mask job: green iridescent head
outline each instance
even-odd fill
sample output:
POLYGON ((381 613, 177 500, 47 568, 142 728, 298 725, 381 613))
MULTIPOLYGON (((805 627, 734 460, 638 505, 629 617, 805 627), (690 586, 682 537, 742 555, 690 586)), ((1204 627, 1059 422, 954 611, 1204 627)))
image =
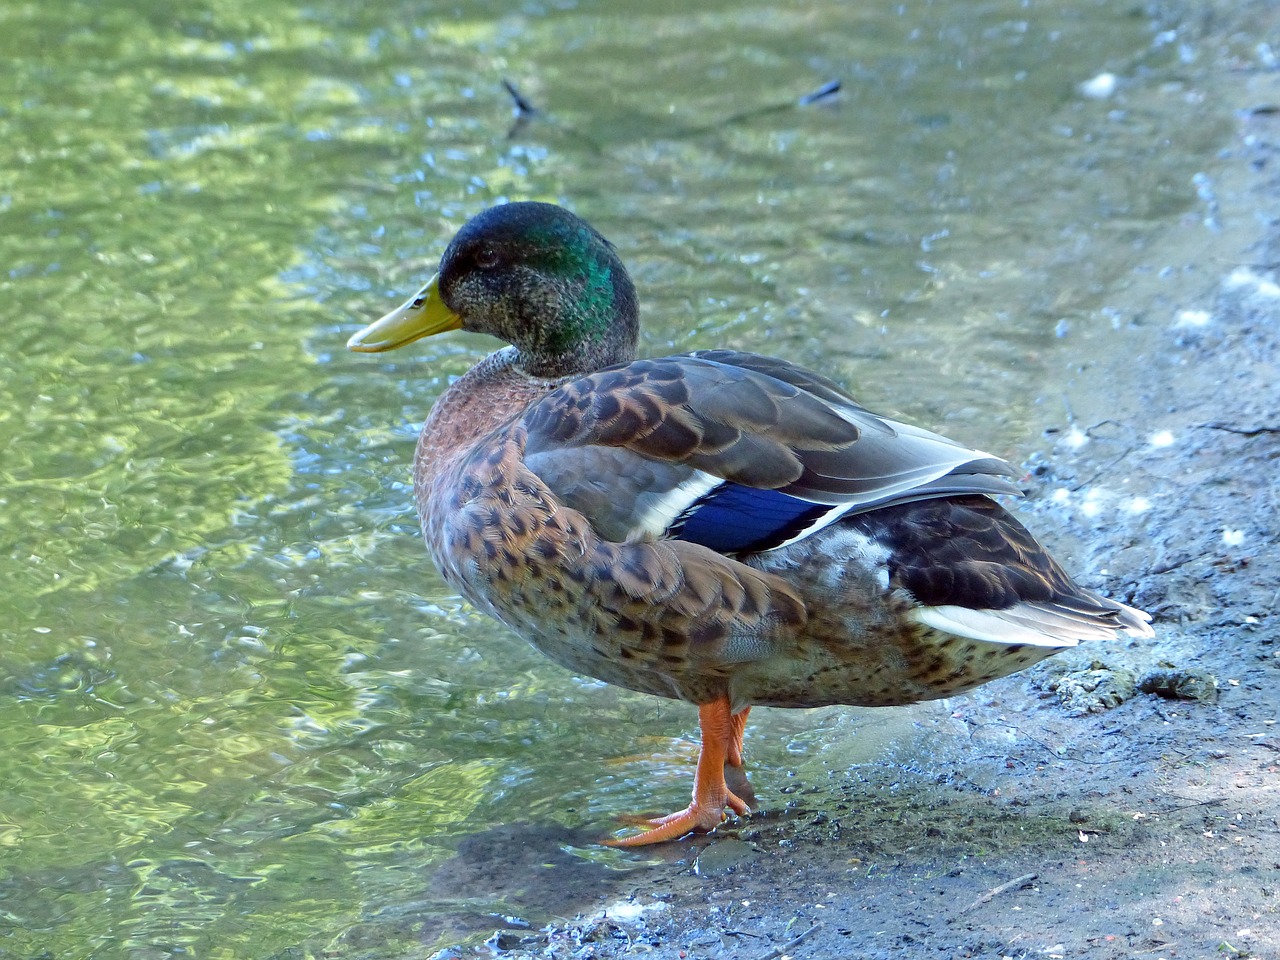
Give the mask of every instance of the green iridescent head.
POLYGON ((520 354, 519 365, 534 375, 552 377, 580 374, 634 358, 638 333, 638 310, 634 286, 611 244, 585 222, 557 205, 523 201, 489 208, 466 223, 444 251, 438 275, 413 299, 353 337, 348 346, 359 351, 390 350, 423 336, 458 328, 490 334, 515 346, 520 354))

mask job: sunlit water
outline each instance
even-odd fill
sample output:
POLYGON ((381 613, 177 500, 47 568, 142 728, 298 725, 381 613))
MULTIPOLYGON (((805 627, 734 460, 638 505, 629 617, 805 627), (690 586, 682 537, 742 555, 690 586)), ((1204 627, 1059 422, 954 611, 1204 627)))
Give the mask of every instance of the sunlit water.
MULTIPOLYGON (((627 4, 349 4, 230 0, 114 5, 71 1, 0 8, 0 231, 4 374, 0 392, 0 955, 23 957, 281 956, 333 947, 346 956, 414 955, 504 913, 539 923, 631 860, 589 845, 621 812, 675 809, 688 793, 693 710, 571 677, 451 596, 425 558, 410 505, 409 465, 417 427, 437 393, 494 344, 460 335, 381 359, 346 354, 348 333, 413 290, 466 217, 504 198, 568 203, 616 241, 642 292, 646 353, 723 345, 784 355, 845 380, 865 402, 1018 459, 1044 425, 1063 421, 1057 385, 1086 349, 1106 350, 1129 319, 1108 311, 1107 291, 1142 262, 1144 238, 1175 219, 1205 217, 1190 180, 1224 132, 1201 103, 1198 68, 1224 52, 1197 48, 1197 36, 1110 2, 878 4, 652 3, 626 14, 627 4), (515 128, 500 77, 515 82, 545 115, 515 128), (1115 97, 1090 100, 1078 85, 1107 70, 1120 77, 1115 97), (833 77, 845 81, 840 98, 800 108, 796 98, 833 77)), ((767 807, 801 751, 820 751, 829 713, 757 712, 748 742, 757 787, 767 807)))

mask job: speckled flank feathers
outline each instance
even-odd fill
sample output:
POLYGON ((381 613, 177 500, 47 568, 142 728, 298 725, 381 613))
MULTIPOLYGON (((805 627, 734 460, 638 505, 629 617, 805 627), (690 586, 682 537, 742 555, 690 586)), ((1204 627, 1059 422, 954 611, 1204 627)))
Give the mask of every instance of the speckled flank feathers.
MULTIPOLYGON (((724 350, 636 360, 637 302, 625 270, 609 243, 570 213, 547 204, 513 204, 488 210, 463 228, 443 256, 440 277, 422 293, 446 325, 491 333, 513 344, 478 364, 441 397, 423 428, 415 463, 415 492, 428 546, 443 574, 471 603, 511 626, 562 666, 624 687, 697 704, 704 738, 692 804, 621 844, 652 842, 715 826, 726 812, 747 807, 724 783, 725 763, 740 778, 742 728, 751 705, 805 707, 832 704, 894 705, 956 694, 1025 667, 1082 640, 1151 635, 1147 615, 1079 587, 991 495, 1017 493, 1008 464, 935 434, 877 416, 858 405, 834 382, 781 360, 724 350)), ((377 323, 352 339, 353 347, 376 340, 377 323)), ((384 320, 404 325, 406 307, 384 320)))

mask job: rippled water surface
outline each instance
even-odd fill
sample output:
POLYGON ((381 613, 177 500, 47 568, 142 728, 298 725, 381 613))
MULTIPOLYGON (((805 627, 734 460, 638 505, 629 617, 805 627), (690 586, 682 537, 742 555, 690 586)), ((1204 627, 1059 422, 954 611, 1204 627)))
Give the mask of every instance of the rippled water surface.
MULTIPOLYGON (((468 215, 504 198, 568 203, 616 242, 642 290, 647 353, 723 345, 786 355, 850 383, 863 401, 1016 458, 1060 412, 1066 350, 1104 349, 1125 318, 1108 309, 1107 295, 1143 261, 1143 239, 1171 221, 1209 217, 1190 179, 1224 133, 1203 110, 1203 66, 1230 51, 1200 49, 1195 31, 1104 0, 964 3, 523 3, 284 4, 275 0, 108 4, 69 1, 0 4, 0 318, 0 581, 0 953, 17 957, 417 955, 498 913, 541 922, 630 861, 587 844, 625 811, 678 807, 689 787, 693 710, 573 678, 453 597, 425 559, 410 504, 409 467, 417 425, 444 384, 494 345, 462 334, 383 358, 348 355, 345 337, 415 288, 468 215), (500 78, 509 77, 544 114, 517 126, 500 78), (1120 79, 1111 99, 1083 97, 1078 85, 1107 70, 1120 79), (841 96, 803 107, 798 97, 838 77, 841 96)), ((799 756, 818 752, 834 713, 758 712, 747 742, 766 806, 799 756)))

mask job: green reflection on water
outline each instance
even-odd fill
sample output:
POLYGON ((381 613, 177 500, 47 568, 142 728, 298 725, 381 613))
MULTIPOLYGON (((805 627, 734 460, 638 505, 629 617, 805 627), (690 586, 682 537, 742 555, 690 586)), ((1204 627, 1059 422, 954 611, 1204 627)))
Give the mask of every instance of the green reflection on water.
MULTIPOLYGON (((464 837, 498 837, 497 826, 527 820, 523 843, 538 852, 590 841, 621 811, 673 809, 687 792, 690 710, 573 679, 449 595, 425 560, 411 511, 408 470, 416 426, 441 388, 493 345, 463 336, 378 362, 342 353, 347 333, 413 288, 466 216, 504 196, 568 201, 619 243, 642 288, 650 352, 722 345, 783 354, 852 382, 865 399, 992 449, 1015 451, 1039 419, 1034 404, 1061 360, 1053 326, 1066 315, 1091 337, 1108 335, 1101 297, 1141 254, 1139 238, 1192 202, 1186 180, 1218 133, 1166 90, 1177 55, 1152 43, 1155 27, 1108 3, 880 6, 662 3, 626 13, 621 4, 365 7, 222 1, 179 6, 13 3, 0 10, 0 207, 5 374, 0 389, 0 743, 0 948, 22 956, 256 956, 350 944, 352 957, 428 951, 437 938, 494 925, 487 912, 572 909, 530 880, 531 894, 430 882, 464 837), (1121 108, 1079 100, 1074 85, 1102 68, 1145 78, 1121 108), (500 75, 509 73, 549 115, 513 133, 500 75), (842 101, 821 108, 771 110, 835 75, 846 79, 842 101), (557 821, 585 829, 567 839, 545 830, 557 821)), ((765 804, 814 718, 763 713, 749 737, 765 804)))

